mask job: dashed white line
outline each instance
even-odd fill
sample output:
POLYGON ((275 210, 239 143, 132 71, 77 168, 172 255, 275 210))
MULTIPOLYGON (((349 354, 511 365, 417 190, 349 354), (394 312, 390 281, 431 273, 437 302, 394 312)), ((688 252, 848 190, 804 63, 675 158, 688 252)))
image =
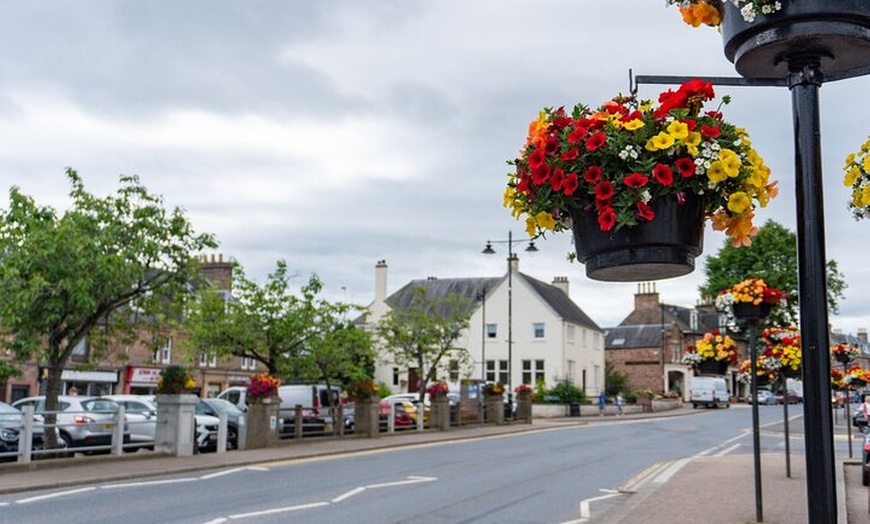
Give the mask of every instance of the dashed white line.
POLYGON ((175 479, 151 481, 147 481, 132 483, 118 484, 114 484, 101 486, 101 489, 116 489, 123 488, 147 486, 167 484, 181 483, 198 481, 200 479, 194 478, 181 478, 179 479, 175 479))
POLYGON ((37 501, 60 497, 72 495, 85 492, 91 491, 97 489, 94 487, 88 487, 79 489, 60 492, 52 493, 50 494, 32 497, 19 500, 16 501, 17 504, 24 504, 37 501))
POLYGON ((330 502, 317 502, 319 503, 314 503, 273 509, 234 515, 229 516, 229 519, 241 519, 278 513, 295 511, 319 507, 328 506, 330 502))
POLYGON ((720 457, 726 455, 732 451, 740 447, 742 445, 738 443, 731 446, 722 450, 714 455, 716 457, 720 457))
POLYGON ((653 481, 653 483, 658 484, 663 484, 666 482, 691 460, 691 457, 677 460, 663 472, 656 477, 653 481))
POLYGON ((347 499, 362 492, 367 488, 364 487, 358 487, 345 493, 331 500, 332 503, 337 503, 347 499))
POLYGON ((229 519, 221 517, 205 523, 203 524, 221 524, 227 521, 229 519))
POLYGON ((423 482, 427 482, 436 481, 438 478, 430 477, 426 477, 408 476, 407 478, 408 480, 377 484, 369 485, 365 486, 366 488, 371 489, 411 484, 423 482))

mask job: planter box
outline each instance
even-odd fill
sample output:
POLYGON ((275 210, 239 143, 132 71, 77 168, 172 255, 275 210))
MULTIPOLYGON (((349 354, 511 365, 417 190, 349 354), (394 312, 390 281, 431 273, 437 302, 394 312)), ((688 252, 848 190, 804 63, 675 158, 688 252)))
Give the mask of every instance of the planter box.
POLYGON ((158 394, 155 399, 158 408, 157 413, 157 421, 155 433, 155 451, 177 456, 192 456, 194 451, 195 423, 195 407, 199 399, 194 395, 185 394, 181 395, 158 394))

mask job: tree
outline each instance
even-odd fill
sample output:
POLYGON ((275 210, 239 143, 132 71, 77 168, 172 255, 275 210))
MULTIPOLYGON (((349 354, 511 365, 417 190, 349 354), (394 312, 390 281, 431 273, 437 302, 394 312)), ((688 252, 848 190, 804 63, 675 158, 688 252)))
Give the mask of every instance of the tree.
POLYGON ((386 354, 396 365, 416 368, 420 378, 419 391, 420 402, 424 400, 425 392, 428 382, 436 381, 440 363, 446 359, 455 359, 461 367, 469 362, 470 358, 466 350, 455 345, 464 330, 468 328, 471 313, 468 306, 468 301, 458 295, 448 295, 444 298, 430 297, 425 287, 420 287, 414 291, 406 309, 391 309, 378 323, 375 330, 386 354))
MULTIPOLYGON (((785 227, 769 219, 758 231, 750 246, 739 248, 733 246, 727 240, 717 254, 707 258, 705 266, 706 281, 699 289, 703 297, 715 298, 723 290, 747 278, 761 278, 769 285, 779 289, 788 295, 785 303, 774 311, 769 322, 778 325, 798 325, 799 297, 796 235, 785 227)), ((843 298, 846 284, 835 260, 827 261, 827 300, 830 311, 835 314, 838 310, 838 301, 843 298)))
MULTIPOLYGON (((39 206, 16 187, 11 188, 9 208, 0 212, 0 344, 21 360, 36 359, 47 367, 46 410, 56 410, 63 370, 76 347, 87 347, 91 361, 96 361, 106 352, 111 342, 129 342, 138 337, 143 326, 156 329, 176 319, 188 282, 199 270, 194 253, 218 246, 210 234, 195 234, 190 223, 179 207, 167 212, 160 197, 149 193, 136 176, 121 176, 118 194, 100 198, 87 192, 79 175, 68 167, 66 174, 71 186, 72 207, 61 215, 52 208, 39 206)), ((46 432, 50 445, 54 446, 55 432, 46 432)))
POLYGON ((605 391, 608 396, 613 397, 618 393, 626 391, 627 381, 627 375, 615 369, 613 363, 609 362, 605 362, 605 391))
POLYGON ((211 288, 203 288, 192 302, 185 319, 189 337, 186 344, 191 351, 202 351, 210 356, 221 357, 232 356, 253 359, 263 364, 271 375, 294 380, 311 381, 323 380, 329 385, 334 380, 344 383, 360 378, 371 365, 374 357, 369 333, 357 328, 348 318, 349 313, 362 309, 350 304, 332 303, 318 297, 323 283, 313 274, 297 295, 291 289, 291 281, 296 275, 289 274, 286 262, 280 259, 262 287, 246 277, 240 265, 234 268, 233 296, 228 299, 211 288))

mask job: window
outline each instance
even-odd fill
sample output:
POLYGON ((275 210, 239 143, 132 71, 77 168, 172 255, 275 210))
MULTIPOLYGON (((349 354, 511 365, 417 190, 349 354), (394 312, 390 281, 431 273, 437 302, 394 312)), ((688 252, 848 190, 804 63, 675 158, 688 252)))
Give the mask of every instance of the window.
POLYGON ((567 341, 572 342, 575 340, 575 328, 573 325, 570 325, 566 326, 566 337, 567 341))
POLYGON ((397 367, 393 367, 392 370, 392 385, 397 386, 399 385, 399 368, 397 367))
POLYGON ((79 361, 88 361, 88 352, 89 348, 86 338, 82 338, 79 342, 77 342, 72 351, 71 356, 72 360, 79 361))
POLYGON ((533 323, 533 336, 537 339, 541 339, 545 337, 545 323, 533 323))
POLYGON ((508 383, 508 360, 486 360, 486 373, 485 380, 488 382, 501 382, 503 385, 508 383))
POLYGON ((213 368, 217 366, 217 356, 212 356, 209 360, 209 367, 211 367, 213 368))
POLYGON ((251 357, 241 357, 241 369, 246 370, 255 370, 257 364, 255 360, 251 357))
POLYGON ((544 359, 539 360, 522 360, 522 383, 525 384, 535 385, 539 382, 545 382, 544 359))
POLYGON ((206 367, 208 359, 207 354, 203 352, 199 352, 199 361, 198 363, 199 367, 206 367))
POLYGON ((459 382, 459 362, 452 358, 449 362, 449 378, 451 382, 459 382))
POLYGON ((486 326, 486 337, 489 339, 495 339, 497 336, 497 324, 493 323, 487 323, 486 326))
POLYGON ((171 357, 172 341, 171 337, 155 337, 155 346, 154 361, 158 363, 169 364, 171 363, 171 357))

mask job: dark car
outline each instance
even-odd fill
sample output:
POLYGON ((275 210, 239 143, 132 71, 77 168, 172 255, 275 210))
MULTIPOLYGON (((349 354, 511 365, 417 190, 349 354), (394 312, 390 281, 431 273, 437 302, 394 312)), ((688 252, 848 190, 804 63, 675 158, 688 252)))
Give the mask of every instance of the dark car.
MULTIPOLYGON (((0 461, 5 460, 17 460, 14 456, 5 454, 17 453, 18 449, 21 430, 23 423, 23 415, 19 410, 4 402, 0 402, 0 455, 0 461)), ((43 430, 41 421, 37 419, 34 425, 32 441, 32 449, 41 449, 43 445, 43 430)))
POLYGON ((227 414, 227 450, 238 449, 239 443, 239 418, 245 414, 238 406, 224 399, 212 398, 199 399, 195 412, 200 415, 207 415, 219 418, 221 413, 227 414))
MULTIPOLYGON (((788 404, 800 404, 803 400, 796 391, 789 389, 787 392, 788 404)), ((778 404, 783 404, 783 395, 781 391, 780 391, 775 394, 776 402, 778 404)))

